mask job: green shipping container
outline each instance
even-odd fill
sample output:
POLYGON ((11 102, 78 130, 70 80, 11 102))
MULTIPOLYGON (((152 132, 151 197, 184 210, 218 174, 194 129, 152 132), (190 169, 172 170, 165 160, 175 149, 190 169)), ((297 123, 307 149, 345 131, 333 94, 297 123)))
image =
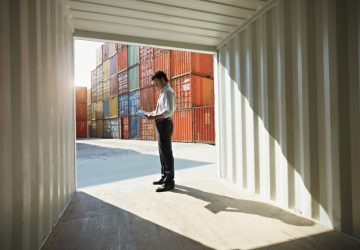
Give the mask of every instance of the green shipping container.
POLYGON ((135 66, 135 67, 130 68, 128 72, 128 82, 129 92, 139 89, 139 66, 135 66))
POLYGON ((129 45, 128 48, 128 66, 129 68, 133 66, 138 64, 139 62, 139 46, 135 45, 129 45))

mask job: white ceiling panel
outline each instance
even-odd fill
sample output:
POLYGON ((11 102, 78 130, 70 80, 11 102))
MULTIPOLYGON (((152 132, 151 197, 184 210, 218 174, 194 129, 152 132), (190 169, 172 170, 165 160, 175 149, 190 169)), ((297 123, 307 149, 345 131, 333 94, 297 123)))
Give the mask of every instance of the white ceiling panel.
POLYGON ((215 51, 217 46, 236 29, 265 5, 267 1, 251 0, 134 0, 68 0, 69 8, 72 18, 75 31, 75 37, 83 37, 95 39, 100 39, 131 43, 146 44, 156 46, 160 46, 205 51, 215 51))

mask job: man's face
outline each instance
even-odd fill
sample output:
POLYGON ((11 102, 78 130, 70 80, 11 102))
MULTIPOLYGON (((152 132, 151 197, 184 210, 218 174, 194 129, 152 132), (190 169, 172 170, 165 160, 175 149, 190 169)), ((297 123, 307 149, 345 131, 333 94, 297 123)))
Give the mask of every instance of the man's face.
POLYGON ((154 81, 156 87, 158 88, 162 88, 163 83, 162 82, 160 79, 155 78, 154 81))

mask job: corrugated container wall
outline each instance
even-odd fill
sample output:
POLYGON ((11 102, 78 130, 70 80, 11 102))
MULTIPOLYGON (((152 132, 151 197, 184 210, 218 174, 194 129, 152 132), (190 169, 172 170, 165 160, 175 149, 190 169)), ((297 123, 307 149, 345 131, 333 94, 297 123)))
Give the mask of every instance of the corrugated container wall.
POLYGON ((75 97, 76 103, 81 104, 86 104, 87 102, 87 88, 85 87, 76 87, 75 89, 76 95, 76 99, 75 97))
POLYGON ((96 66, 101 65, 103 61, 102 56, 103 58, 102 47, 99 47, 96 51, 96 66))
POLYGON ((110 113, 109 100, 104 100, 103 103, 103 117, 99 119, 104 119, 102 118, 106 119, 110 117, 110 113))
POLYGON ((213 55, 207 54, 198 53, 183 51, 177 51, 173 50, 175 51, 171 51, 171 77, 173 78, 188 74, 192 74, 201 75, 207 77, 213 77, 213 55))
POLYGON ((127 47, 128 53, 128 62, 127 60, 128 66, 129 68, 133 66, 138 64, 139 62, 139 46, 137 45, 130 45, 127 47))
POLYGON ((117 55, 113 55, 109 60, 110 60, 110 64, 109 75, 110 77, 116 74, 117 72, 118 74, 118 59, 117 55))
POLYGON ((126 117, 122 117, 121 120, 121 138, 124 139, 129 139, 129 118, 127 115, 126 117))
POLYGON ((215 125, 214 110, 214 106, 210 106, 212 107, 197 107, 193 109, 194 122, 193 126, 194 136, 194 141, 196 142, 207 143, 215 143, 215 125))
POLYGON ((139 89, 139 66, 135 66, 135 67, 129 69, 128 72, 128 87, 129 91, 133 91, 134 90, 139 89))
POLYGON ((111 97, 116 96, 118 96, 119 91, 118 76, 116 73, 115 75, 110 78, 110 95, 111 97))
POLYGON ((140 139, 140 117, 138 116, 129 116, 129 139, 140 139))
POLYGON ((109 59, 105 61, 104 61, 102 65, 102 80, 104 81, 108 79, 109 79, 110 75, 110 59, 109 59))
POLYGON ((111 57, 117 53, 117 44, 115 43, 109 43, 109 57, 111 57))
POLYGON ((118 60, 118 71, 121 72, 125 70, 127 70, 128 66, 128 51, 127 47, 123 47, 125 48, 120 49, 117 54, 118 60))
POLYGON ((171 55, 170 51, 166 51, 162 53, 159 52, 154 58, 154 68, 153 70, 154 72, 159 71, 164 71, 169 79, 171 79, 171 69, 170 71, 171 63, 171 59, 170 55, 171 55))
POLYGON ((25 0, 21 1, 1 0, 0 5, 0 103, 1 110, 0 135, 0 168, 1 190, 0 215, 1 249, 5 250, 14 249, 40 249, 43 242, 47 237, 67 205, 76 189, 75 180, 75 97, 73 78, 73 44, 72 29, 66 4, 62 1, 35 1, 25 0))
POLYGON ((102 58, 103 62, 104 62, 109 59, 109 43, 104 43, 102 46, 102 58))
POLYGON ((130 116, 134 116, 139 109, 140 107, 140 91, 138 90, 130 92, 129 93, 129 114, 130 116))
POLYGON ((117 77, 118 81, 118 94, 121 95, 128 93, 128 73, 126 69, 125 71, 118 73, 117 77))
POLYGON ((175 111, 173 118, 173 122, 174 126, 172 138, 174 141, 191 142, 193 141, 193 112, 192 108, 187 110, 175 111))
POLYGON ((126 94, 118 96, 118 115, 119 117, 128 116, 129 108, 129 103, 128 94, 126 94))
POLYGON ((216 142, 218 146, 218 160, 220 177, 235 183, 240 187, 259 194, 284 206, 299 211, 304 215, 352 235, 360 238, 360 152, 360 73, 360 1, 325 1, 275 0, 269 8, 236 34, 218 50, 218 84, 215 91, 216 103, 216 142))

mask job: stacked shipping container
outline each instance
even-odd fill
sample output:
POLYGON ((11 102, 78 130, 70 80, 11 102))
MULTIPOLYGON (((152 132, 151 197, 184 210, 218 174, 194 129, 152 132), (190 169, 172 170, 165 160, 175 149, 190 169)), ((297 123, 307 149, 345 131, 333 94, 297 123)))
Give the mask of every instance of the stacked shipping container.
POLYGON ((76 137, 79 138, 86 138, 88 134, 87 132, 88 128, 87 116, 88 110, 87 102, 88 96, 87 88, 85 87, 76 87, 75 89, 76 103, 76 137))
POLYGON ((213 69, 213 56, 211 55, 180 51, 171 51, 171 84, 176 94, 176 106, 177 110, 174 115, 173 119, 174 125, 174 132, 173 139, 174 141, 215 143, 214 114, 214 92, 213 69))
POLYGON ((88 107, 91 119, 91 136, 97 137, 131 139, 156 140, 156 130, 154 122, 135 116, 136 112, 140 109, 151 111, 155 109, 160 92, 155 86, 151 78, 154 72, 160 70, 166 72, 170 80, 171 85, 176 93, 177 101, 177 110, 173 118, 174 122, 174 132, 173 139, 177 141, 214 143, 214 93, 213 70, 213 60, 212 55, 208 55, 181 51, 176 51, 131 45, 105 43, 97 52, 97 68, 92 71, 91 98, 92 104, 88 107))

